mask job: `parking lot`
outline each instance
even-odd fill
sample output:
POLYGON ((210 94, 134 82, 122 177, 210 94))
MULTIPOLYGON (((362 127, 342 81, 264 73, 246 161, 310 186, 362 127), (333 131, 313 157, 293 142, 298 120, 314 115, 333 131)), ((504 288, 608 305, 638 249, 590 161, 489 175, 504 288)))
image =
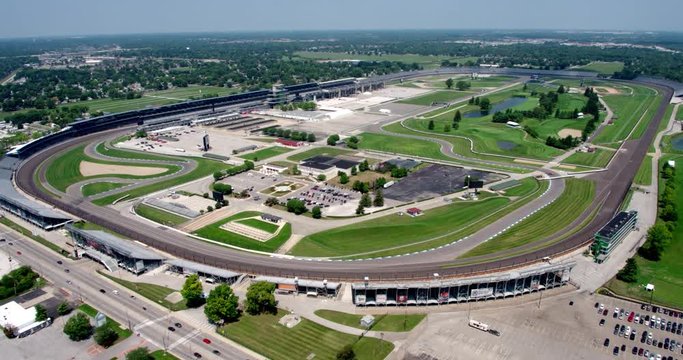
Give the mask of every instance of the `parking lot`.
POLYGON ((322 208, 328 208, 334 206, 341 206, 360 197, 359 193, 357 192, 330 185, 315 185, 306 187, 295 193, 287 199, 298 198, 306 202, 306 206, 319 206, 322 208))
POLYGON ((244 190, 248 190, 250 193, 265 190, 277 184, 283 180, 283 176, 279 175, 265 175, 256 171, 249 171, 243 173, 228 177, 221 180, 220 182, 231 185, 234 193, 238 193, 244 190))

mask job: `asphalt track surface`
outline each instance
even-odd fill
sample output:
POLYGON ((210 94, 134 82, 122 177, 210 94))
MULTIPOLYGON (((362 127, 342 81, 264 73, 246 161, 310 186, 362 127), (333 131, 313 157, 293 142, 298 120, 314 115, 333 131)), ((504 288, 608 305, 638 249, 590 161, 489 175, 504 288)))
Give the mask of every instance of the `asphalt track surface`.
MULTIPOLYGON (((476 263, 465 263, 459 266, 457 260, 445 260, 422 253, 417 255, 360 261, 309 261, 272 256, 263 256, 230 249, 191 239, 171 230, 142 223, 132 223, 113 209, 96 206, 86 201, 72 199, 68 197, 56 198, 44 193, 33 181, 33 174, 40 164, 56 153, 76 144, 87 143, 107 136, 122 129, 79 137, 53 146, 38 153, 26 160, 17 171, 15 179, 18 186, 25 192, 80 218, 108 228, 125 236, 181 258, 245 273, 342 281, 358 281, 367 276, 370 280, 397 281, 427 279, 437 272, 443 277, 465 276, 500 271, 538 261, 543 258, 576 249, 588 243, 596 232, 614 216, 626 194, 656 132, 673 92, 672 89, 647 83, 646 85, 660 89, 664 99, 659 105, 655 114, 646 131, 640 139, 626 141, 606 171, 590 176, 596 183, 596 197, 593 206, 599 209, 588 225, 557 243, 525 254, 512 256, 501 259, 476 263)), ((440 250, 435 250, 431 255, 438 254, 440 250)))

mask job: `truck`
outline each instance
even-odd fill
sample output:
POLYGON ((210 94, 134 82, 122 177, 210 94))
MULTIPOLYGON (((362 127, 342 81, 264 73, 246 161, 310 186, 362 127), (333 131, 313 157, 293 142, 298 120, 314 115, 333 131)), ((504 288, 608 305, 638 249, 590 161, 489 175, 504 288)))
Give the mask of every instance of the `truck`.
POLYGON ((491 334, 496 336, 500 336, 500 332, 497 330, 493 329, 487 324, 471 319, 469 321, 469 326, 470 326, 479 330, 490 333, 491 334))
POLYGON ((384 189, 388 188, 395 184, 395 182, 394 181, 390 181, 386 183, 383 186, 384 189))

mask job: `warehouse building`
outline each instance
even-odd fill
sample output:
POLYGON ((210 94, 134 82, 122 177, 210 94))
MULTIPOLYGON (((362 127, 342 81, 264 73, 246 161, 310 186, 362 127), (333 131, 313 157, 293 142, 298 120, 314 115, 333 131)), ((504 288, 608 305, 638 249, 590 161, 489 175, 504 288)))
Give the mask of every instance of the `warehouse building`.
POLYGON ((457 279, 446 279, 440 280, 436 277, 430 281, 410 283, 365 282, 352 284, 352 300, 356 306, 433 305, 474 301, 481 301, 507 298, 540 291, 568 284, 570 272, 577 263, 571 262, 561 264, 545 265, 526 270, 508 272, 504 274, 457 279))
POLYGON ((615 216, 611 221, 595 234, 592 249, 595 262, 600 263, 604 262, 612 252, 636 226, 637 220, 637 211, 622 212, 622 211, 615 216))
POLYGON ((36 321, 36 306, 26 309, 14 301, 11 301, 0 306, 0 326, 5 329, 10 329, 16 337, 22 338, 48 326, 52 323, 52 319, 48 318, 47 320, 40 321, 36 321))
POLYGON ((69 224, 66 229, 74 240, 75 244, 84 250, 78 252, 81 254, 103 264, 109 271, 114 272, 120 267, 137 275, 156 268, 162 265, 164 258, 155 252, 150 250, 146 247, 135 242, 121 238, 107 232, 98 230, 84 230, 69 224))
POLYGON ((315 177, 321 175, 325 175, 328 180, 336 176, 339 171, 350 174, 352 168, 359 165, 360 161, 349 160, 335 157, 331 157, 319 155, 301 161, 299 165, 299 169, 303 175, 315 177))

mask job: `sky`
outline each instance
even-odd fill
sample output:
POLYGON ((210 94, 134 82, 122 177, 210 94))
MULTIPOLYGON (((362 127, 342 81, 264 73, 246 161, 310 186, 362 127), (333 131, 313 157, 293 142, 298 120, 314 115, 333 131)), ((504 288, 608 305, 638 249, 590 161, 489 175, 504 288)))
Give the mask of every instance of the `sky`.
POLYGON ((0 38, 78 35, 145 33, 273 31, 282 30, 365 30, 388 29, 543 29, 588 30, 665 31, 683 31, 683 0, 515 0, 294 0, 10 0, 2 0, 2 19, 0 23, 0 38))

